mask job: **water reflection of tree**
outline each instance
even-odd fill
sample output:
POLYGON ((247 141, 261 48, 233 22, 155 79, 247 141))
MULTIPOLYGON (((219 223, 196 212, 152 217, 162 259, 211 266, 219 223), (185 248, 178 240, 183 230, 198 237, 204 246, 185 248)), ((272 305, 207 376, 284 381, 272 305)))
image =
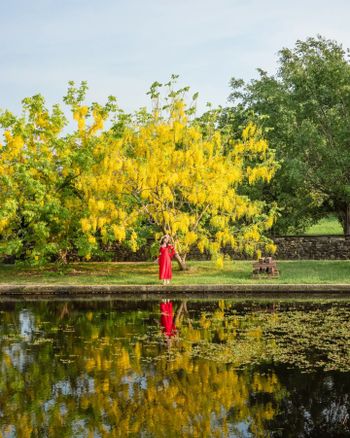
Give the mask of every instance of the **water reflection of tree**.
MULTIPOLYGON (((13 320, 13 313, 1 313, 0 386, 0 424, 16 425, 17 436, 52 436, 77 436, 80 428, 83 436, 96 433, 102 436, 125 436, 127 432, 138 437, 142 432, 154 436, 213 436, 217 433, 242 435, 244 427, 255 436, 265 436, 270 428, 277 429, 292 425, 305 432, 307 426, 302 419, 303 412, 295 406, 301 402, 314 415, 331 431, 332 420, 327 421, 322 409, 317 414, 313 410, 314 400, 321 400, 326 388, 319 384, 310 385, 304 395, 305 400, 300 400, 299 390, 306 383, 295 378, 301 374, 296 372, 294 377, 271 371, 269 366, 245 366, 242 370, 236 369, 248 358, 256 358, 251 354, 266 346, 260 326, 262 317, 246 309, 245 314, 236 314, 226 302, 220 302, 210 311, 189 313, 186 302, 176 303, 175 319, 180 334, 170 357, 157 339, 159 327, 147 325, 159 311, 157 302, 143 311, 136 306, 133 310, 110 311, 109 305, 98 307, 69 305, 69 312, 60 320, 62 307, 41 304, 31 308, 37 329, 34 338, 30 343, 14 335, 14 328, 4 322, 13 320), (25 370, 21 371, 8 353, 8 345, 19 344, 21 353, 29 357, 25 370), (236 359, 228 358, 232 351, 237 353, 236 359)), ((339 387, 339 379, 330 402, 338 398, 339 406, 349 407, 345 396, 349 391, 349 380, 339 387)), ((268 320, 268 327, 274 327, 276 315, 264 312, 264 319, 268 320)), ((332 408, 325 398, 321 406, 332 408)))

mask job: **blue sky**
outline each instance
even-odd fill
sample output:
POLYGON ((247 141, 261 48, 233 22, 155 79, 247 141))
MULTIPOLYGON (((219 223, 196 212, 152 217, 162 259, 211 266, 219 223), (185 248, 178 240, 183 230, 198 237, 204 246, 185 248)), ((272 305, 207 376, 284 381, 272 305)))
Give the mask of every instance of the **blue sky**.
POLYGON ((89 99, 101 102, 110 94, 117 96, 120 106, 130 111, 148 103, 146 92, 153 81, 166 82, 172 73, 180 74, 182 84, 190 85, 193 92, 200 91, 199 110, 203 109, 206 101, 225 106, 230 91, 228 83, 232 75, 247 80, 256 76, 256 68, 260 67, 272 73, 276 70, 277 51, 283 47, 293 47, 296 40, 319 34, 338 41, 350 48, 350 2, 346 0, 300 0, 288 1, 278 0, 105 0, 0 0, 0 107, 19 112, 21 98, 40 92, 45 96, 49 104, 60 102, 70 80, 87 80, 89 84, 89 99))

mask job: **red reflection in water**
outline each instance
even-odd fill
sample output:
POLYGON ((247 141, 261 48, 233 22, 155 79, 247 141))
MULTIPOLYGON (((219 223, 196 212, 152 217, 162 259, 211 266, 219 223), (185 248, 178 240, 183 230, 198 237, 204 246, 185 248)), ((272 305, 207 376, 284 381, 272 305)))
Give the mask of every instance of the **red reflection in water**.
POLYGON ((171 301, 167 300, 165 300, 160 303, 160 307, 161 317, 160 321, 164 335, 169 338, 175 335, 176 333, 176 328, 175 324, 174 319, 173 305, 171 301))

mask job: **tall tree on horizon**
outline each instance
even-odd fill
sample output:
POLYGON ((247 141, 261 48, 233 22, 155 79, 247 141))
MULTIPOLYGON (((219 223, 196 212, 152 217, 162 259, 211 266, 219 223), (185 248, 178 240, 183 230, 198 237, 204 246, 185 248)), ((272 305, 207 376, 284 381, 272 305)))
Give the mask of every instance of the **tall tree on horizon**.
POLYGON ((264 197, 267 201, 276 200, 284 210, 276 225, 283 231, 290 229, 303 229, 308 221, 316 220, 323 215, 333 213, 338 217, 343 226, 345 234, 350 235, 350 75, 349 52, 336 42, 318 36, 304 41, 297 41, 293 49, 284 48, 279 53, 279 66, 275 76, 259 69, 259 78, 246 83, 233 78, 231 82, 232 92, 230 98, 235 107, 226 109, 222 123, 230 122, 236 113, 244 120, 250 116, 265 116, 266 137, 276 152, 276 157, 282 164, 264 197))

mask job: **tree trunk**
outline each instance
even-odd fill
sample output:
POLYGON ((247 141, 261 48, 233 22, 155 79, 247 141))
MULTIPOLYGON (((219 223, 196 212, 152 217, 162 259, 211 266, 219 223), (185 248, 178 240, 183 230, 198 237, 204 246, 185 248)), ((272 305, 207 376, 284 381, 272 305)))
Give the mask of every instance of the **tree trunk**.
POLYGON ((60 257, 59 261, 60 261, 65 265, 69 264, 68 263, 67 257, 68 253, 68 251, 66 250, 61 249, 60 251, 59 249, 59 257, 60 257))
POLYGON ((187 266, 185 261, 186 257, 186 253, 185 255, 181 257, 177 252, 175 255, 176 261, 177 261, 180 268, 180 270, 185 271, 183 270, 188 270, 188 266, 187 266))
POLYGON ((346 206, 346 208, 344 218, 344 225, 343 223, 344 231, 345 235, 349 236, 350 234, 350 204, 349 202, 346 206))
POLYGON ((335 205, 336 209, 336 213, 339 220, 342 225, 343 231, 345 236, 350 236, 350 203, 344 203, 344 202, 339 205, 335 205))

